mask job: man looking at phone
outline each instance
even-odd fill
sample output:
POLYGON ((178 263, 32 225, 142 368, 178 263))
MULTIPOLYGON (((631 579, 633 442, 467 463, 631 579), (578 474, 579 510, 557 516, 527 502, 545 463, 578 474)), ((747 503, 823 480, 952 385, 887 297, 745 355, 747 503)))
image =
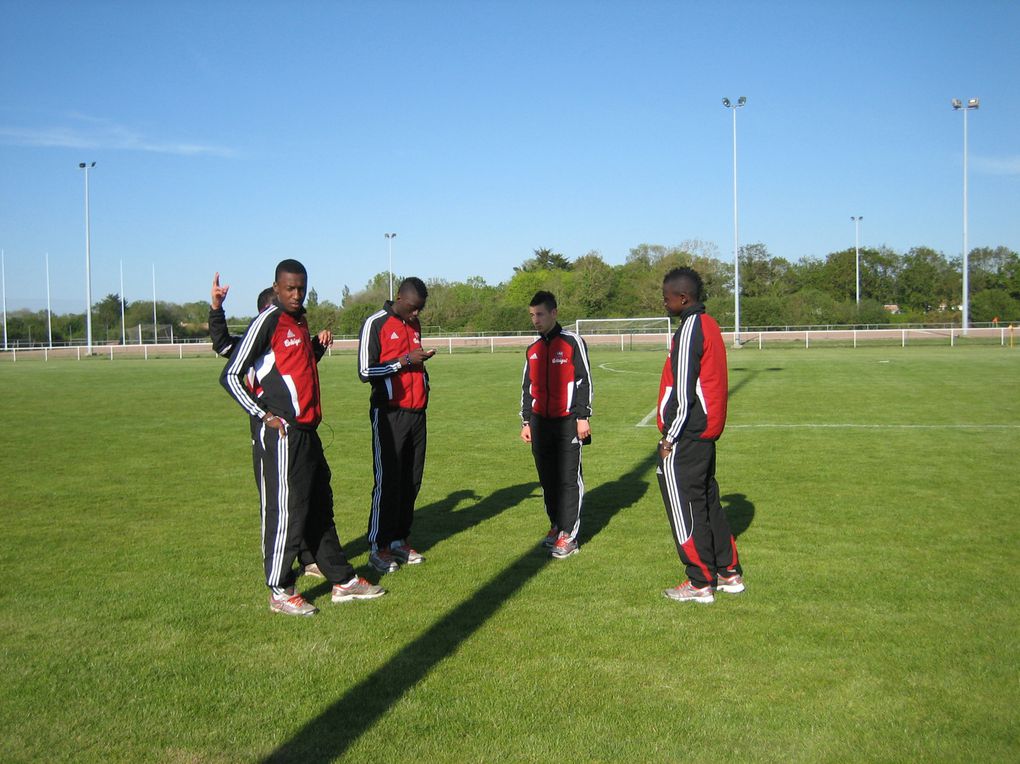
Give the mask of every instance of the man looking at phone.
POLYGON ((374 482, 367 538, 371 546, 370 564, 381 573, 395 572, 401 565, 421 564, 425 559, 408 544, 415 503, 422 481, 426 449, 426 411, 429 393, 429 381, 424 362, 435 354, 435 350, 424 350, 421 345, 421 328, 418 316, 425 306, 428 294, 422 279, 412 277, 402 280, 395 300, 385 302, 382 309, 367 318, 361 329, 359 340, 359 378, 371 383, 370 414, 372 433, 374 482))

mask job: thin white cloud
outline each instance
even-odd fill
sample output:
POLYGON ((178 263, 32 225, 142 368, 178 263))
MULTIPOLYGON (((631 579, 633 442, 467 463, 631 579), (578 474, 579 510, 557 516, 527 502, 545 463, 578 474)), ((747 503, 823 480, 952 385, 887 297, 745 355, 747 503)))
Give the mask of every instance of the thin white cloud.
POLYGON ((163 141, 146 136, 137 130, 102 119, 74 113, 71 117, 72 124, 35 128, 0 126, 0 144, 47 148, 60 148, 139 151, 184 156, 206 156, 229 157, 237 155, 233 149, 207 144, 185 142, 163 141))
POLYGON ((995 157, 973 156, 969 160, 976 172, 997 175, 1020 175, 1020 156, 995 157))

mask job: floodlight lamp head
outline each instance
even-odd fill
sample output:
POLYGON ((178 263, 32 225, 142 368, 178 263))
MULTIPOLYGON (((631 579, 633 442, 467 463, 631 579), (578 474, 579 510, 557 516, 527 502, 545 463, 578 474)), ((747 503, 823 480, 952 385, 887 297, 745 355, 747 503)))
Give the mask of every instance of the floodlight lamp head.
POLYGON ((968 100, 968 108, 972 108, 975 109, 979 108, 979 98, 973 98, 968 100))
POLYGON ((738 106, 742 106, 746 104, 747 99, 745 96, 741 96, 738 100, 738 106))
POLYGON ((954 98, 951 102, 952 106, 954 110, 960 109, 962 107, 962 103, 960 99, 954 98))
POLYGON ((78 164, 79 168, 83 169, 86 167, 86 163, 82 162, 78 164))
POLYGON ((723 105, 728 108, 731 106, 731 102, 728 98, 724 97, 722 100, 723 105))

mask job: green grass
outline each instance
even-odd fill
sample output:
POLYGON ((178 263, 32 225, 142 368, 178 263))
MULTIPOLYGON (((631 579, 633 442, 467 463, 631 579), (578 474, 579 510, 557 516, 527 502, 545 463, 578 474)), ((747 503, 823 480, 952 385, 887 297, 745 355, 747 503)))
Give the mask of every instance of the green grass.
MULTIPOLYGON (((384 578, 390 594, 378 602, 331 605, 326 586, 300 581, 322 612, 314 619, 290 619, 268 613, 259 557, 257 508, 244 415, 217 384, 218 360, 37 362, 0 365, 2 498, 0 625, 3 673, 0 707, 0 760, 12 761, 248 762, 349 760, 492 761, 817 761, 1018 760, 1018 633, 1017 467, 1020 450, 1020 351, 991 347, 908 347, 731 351, 730 425, 719 446, 719 479, 745 567, 749 591, 707 607, 669 602, 659 594, 682 575, 653 474, 654 429, 634 427, 654 406, 662 351, 595 352, 596 390, 593 446, 585 451, 586 498, 582 554, 554 563, 536 550, 546 526, 530 453, 518 439, 519 353, 438 356, 434 361, 429 453, 413 538, 428 563, 384 578), (764 427, 760 425, 860 425, 856 427, 764 427)), ((368 566, 364 536, 371 479, 366 394, 347 355, 323 362, 326 453, 333 469, 338 530, 360 571, 368 566)))

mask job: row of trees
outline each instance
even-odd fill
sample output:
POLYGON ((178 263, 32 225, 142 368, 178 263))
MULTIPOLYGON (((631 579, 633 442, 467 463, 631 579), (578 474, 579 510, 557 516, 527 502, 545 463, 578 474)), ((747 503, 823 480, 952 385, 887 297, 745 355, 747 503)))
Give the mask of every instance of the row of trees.
MULTIPOLYGON (((721 258, 714 244, 693 240, 672 247, 644 244, 632 249, 623 264, 608 265, 596 250, 572 260, 548 248, 538 249, 515 270, 510 280, 494 285, 477 276, 464 281, 428 280, 429 298, 422 320, 428 333, 520 331, 530 330, 526 307, 535 292, 544 288, 557 294, 563 324, 581 318, 642 317, 662 315, 661 282, 664 272, 676 266, 694 266, 704 278, 708 309, 724 327, 733 325, 733 262, 721 258)), ((762 243, 745 245, 740 252, 741 320, 742 327, 840 324, 925 323, 960 323, 961 263, 929 247, 916 247, 902 254, 885 247, 860 249, 861 303, 856 302, 854 249, 847 249, 819 258, 793 262, 772 255, 762 243)), ((1020 255, 1003 246, 974 249, 969 256, 972 322, 1020 321, 1020 255)), ((378 308, 388 296, 388 274, 380 273, 355 294, 345 285, 336 302, 321 298, 313 288, 306 301, 311 328, 331 327, 336 335, 356 335, 364 319, 378 308)), ((208 303, 197 301, 181 304, 158 302, 155 309, 163 340, 172 331, 176 339, 205 337, 208 303)), ((93 340, 119 342, 121 322, 119 295, 109 294, 93 306, 93 340)), ((46 313, 21 310, 8 315, 8 341, 40 343, 47 338, 46 313)), ((54 343, 84 341, 84 313, 53 316, 54 343)), ((130 331, 141 324, 144 338, 152 339, 152 302, 137 302, 126 305, 125 322, 130 331)), ((232 324, 245 324, 247 316, 231 317, 232 324)))

